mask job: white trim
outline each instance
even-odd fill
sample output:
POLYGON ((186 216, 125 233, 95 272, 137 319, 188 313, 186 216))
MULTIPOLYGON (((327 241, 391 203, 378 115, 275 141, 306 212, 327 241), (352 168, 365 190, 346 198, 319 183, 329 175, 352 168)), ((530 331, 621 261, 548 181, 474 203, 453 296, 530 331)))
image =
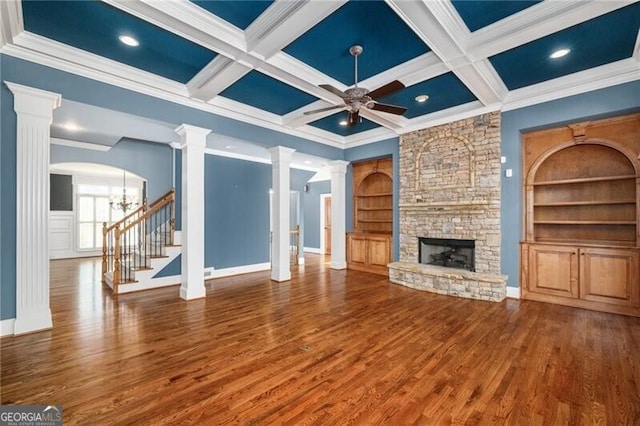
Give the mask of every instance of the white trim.
POLYGON ((118 285, 118 294, 124 294, 139 291, 145 290, 165 287, 169 286, 180 285, 181 276, 178 275, 156 278, 152 280, 144 282, 126 283, 122 283, 118 285))
POLYGON ((303 265, 305 264, 305 260, 304 256, 302 256, 298 258, 298 265, 303 265))
POLYGON ((7 319, 0 321, 0 337, 3 336, 7 336, 14 335, 14 330, 15 318, 10 318, 12 319, 7 319))
POLYGON ((271 160, 259 157, 227 151, 220 150, 209 148, 205 148, 205 154, 210 155, 218 156, 228 158, 236 159, 253 162, 265 164, 271 164, 271 160))
POLYGON ((51 145, 57 145, 70 147, 82 149, 93 150, 105 152, 109 151, 113 147, 111 146, 103 145, 91 143, 59 138, 50 138, 51 145))
POLYGON ((513 287, 507 286, 506 289, 506 296, 507 298, 520 299, 521 297, 521 292, 519 287, 513 287))
POLYGON ((321 249, 319 248, 308 247, 304 247, 303 250, 305 252, 316 254, 321 254, 323 253, 321 249))
MULTIPOLYGON (((324 218, 325 212, 325 198, 331 198, 331 193, 325 193, 320 195, 320 246, 318 254, 323 254, 326 252, 325 241, 325 234, 324 230, 325 226, 325 222, 324 218)), ((304 249, 307 250, 307 248, 304 249)))
POLYGON ((231 276, 249 273, 267 271, 271 269, 271 262, 265 262, 267 263, 252 264, 240 266, 218 269, 213 270, 211 275, 208 279, 218 278, 231 276))

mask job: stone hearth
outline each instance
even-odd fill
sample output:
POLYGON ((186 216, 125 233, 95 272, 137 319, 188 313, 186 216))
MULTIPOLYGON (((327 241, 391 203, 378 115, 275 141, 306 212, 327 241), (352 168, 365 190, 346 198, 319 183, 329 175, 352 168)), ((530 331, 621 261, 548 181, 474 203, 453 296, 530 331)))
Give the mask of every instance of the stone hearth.
POLYGON ((400 139, 400 261, 389 264, 389 277, 392 282, 413 288, 461 297, 495 301, 502 301, 506 296, 506 276, 500 274, 500 193, 501 175, 500 152, 500 113, 496 112, 406 134, 400 139), (418 241, 419 237, 467 240, 475 240, 475 272, 430 265, 419 264, 418 241))

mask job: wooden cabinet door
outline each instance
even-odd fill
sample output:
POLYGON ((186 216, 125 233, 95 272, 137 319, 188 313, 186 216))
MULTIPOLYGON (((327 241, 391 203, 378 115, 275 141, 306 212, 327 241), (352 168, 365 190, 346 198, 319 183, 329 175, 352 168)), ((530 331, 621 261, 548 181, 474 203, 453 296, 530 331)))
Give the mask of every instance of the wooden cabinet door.
POLYGON ((368 264, 372 272, 377 272, 385 274, 388 274, 387 264, 391 261, 390 253, 391 249, 390 238, 386 236, 368 236, 368 243, 367 252, 368 256, 368 264))
POLYGON ((578 248, 563 246, 539 245, 531 245, 529 248, 529 272, 528 289, 529 291, 538 293, 573 298, 578 298, 579 294, 578 277, 578 248))
POLYGON ((367 264, 367 237, 356 234, 348 234, 348 246, 347 261, 350 266, 365 268, 367 264))
POLYGON ((623 305, 640 306, 640 278, 639 263, 640 253, 623 249, 589 248, 581 248, 580 253, 580 297, 586 300, 623 305))

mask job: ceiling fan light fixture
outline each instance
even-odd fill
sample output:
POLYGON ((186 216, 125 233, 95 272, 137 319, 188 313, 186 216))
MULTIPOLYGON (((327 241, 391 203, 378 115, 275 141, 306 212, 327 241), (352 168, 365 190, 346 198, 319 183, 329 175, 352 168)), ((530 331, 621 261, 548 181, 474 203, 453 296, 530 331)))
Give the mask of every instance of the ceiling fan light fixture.
POLYGON ((421 103, 422 103, 426 102, 429 98, 429 96, 424 94, 423 94, 415 97, 415 101, 421 103))
POLYGON ((557 59, 563 57, 567 55, 571 52, 571 50, 567 48, 563 48, 555 51, 549 56, 552 59, 557 59))
POLYGON ((132 36, 123 34, 118 37, 121 43, 131 47, 136 47, 140 44, 138 40, 133 37, 132 36))

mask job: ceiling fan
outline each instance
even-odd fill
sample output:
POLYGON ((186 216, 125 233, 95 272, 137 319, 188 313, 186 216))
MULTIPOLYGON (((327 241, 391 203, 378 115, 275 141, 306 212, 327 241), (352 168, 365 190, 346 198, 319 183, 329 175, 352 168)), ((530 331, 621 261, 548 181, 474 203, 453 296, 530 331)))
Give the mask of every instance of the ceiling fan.
POLYGON ((393 114, 400 115, 404 114, 408 108, 380 103, 376 99, 405 88, 404 84, 397 80, 391 82, 372 91, 358 86, 358 57, 363 51, 363 47, 359 45, 350 46, 349 52, 354 58, 355 68, 355 86, 344 91, 344 92, 328 84, 321 84, 320 87, 342 98, 345 104, 341 105, 337 105, 304 112, 305 116, 334 109, 344 109, 349 112, 347 123, 349 127, 356 125, 358 121, 360 109, 363 107, 370 109, 393 114))

